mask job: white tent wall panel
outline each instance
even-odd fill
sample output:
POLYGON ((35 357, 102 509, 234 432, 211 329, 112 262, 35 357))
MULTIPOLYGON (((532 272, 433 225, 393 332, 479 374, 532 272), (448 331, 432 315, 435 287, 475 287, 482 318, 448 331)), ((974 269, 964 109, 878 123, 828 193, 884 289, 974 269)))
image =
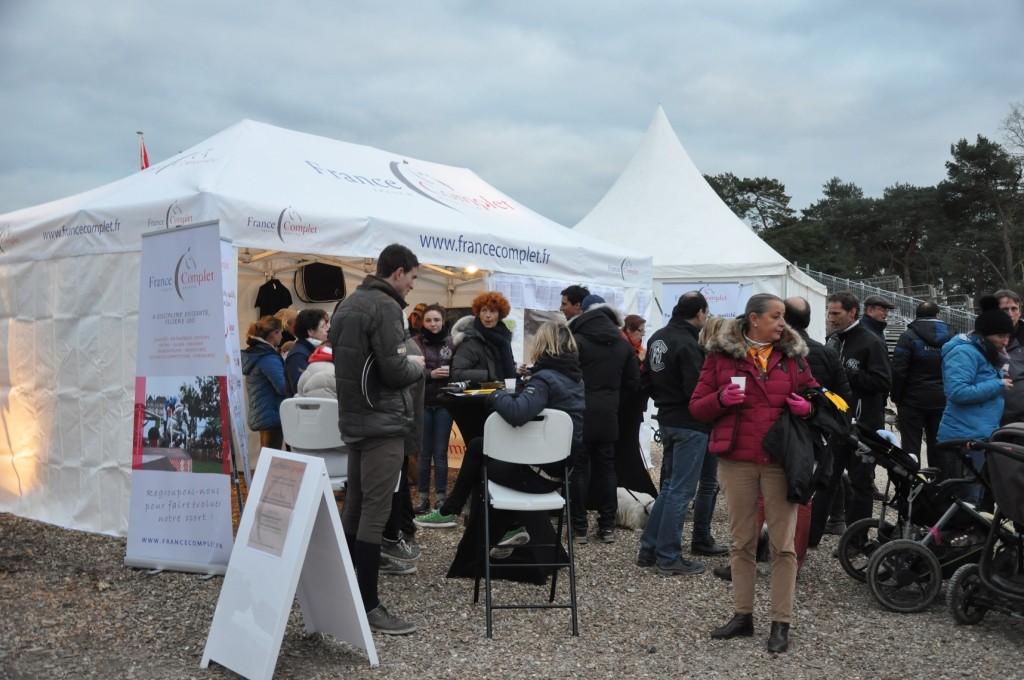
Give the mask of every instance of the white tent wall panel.
POLYGON ((118 535, 126 534, 130 484, 131 446, 138 302, 139 253, 126 253, 62 258, 0 266, 0 323, 8 329, 0 349, 6 359, 0 383, 0 509, 60 525, 118 535))
MULTIPOLYGON (((140 252, 128 252, 0 264, 0 329, 0 351, 5 360, 0 363, 0 510, 63 526, 115 535, 126 535, 131 483, 131 452, 137 348, 140 252)), ((407 313, 417 302, 438 303, 451 307, 468 307, 476 295, 488 288, 485 277, 463 282, 421 267, 421 276, 408 298, 407 313)), ((239 328, 242 338, 259 313, 254 306, 259 287, 267 281, 269 275, 242 270, 238 278, 239 328)), ((292 272, 277 276, 292 294, 294 309, 319 308, 330 313, 335 303, 302 303, 295 293, 292 272)), ((366 274, 346 266, 346 287, 350 293, 361 283, 366 274)), ((258 433, 246 432, 252 466, 256 465, 259 448, 258 433)))

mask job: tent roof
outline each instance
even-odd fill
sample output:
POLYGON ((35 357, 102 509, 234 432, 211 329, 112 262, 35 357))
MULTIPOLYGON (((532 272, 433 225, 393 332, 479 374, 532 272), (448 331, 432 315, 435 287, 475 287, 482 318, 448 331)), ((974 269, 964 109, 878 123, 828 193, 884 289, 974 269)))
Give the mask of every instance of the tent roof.
POLYGON ((575 231, 612 243, 642 248, 653 253, 654 277, 659 278, 683 276, 784 274, 789 263, 750 229, 717 195, 690 158, 668 120, 660 104, 638 150, 606 195, 575 227, 575 231))
POLYGON ((140 250, 142 233, 218 219, 222 234, 240 247, 373 259, 388 242, 408 245, 423 262, 460 268, 470 265, 489 270, 626 287, 649 287, 652 258, 639 252, 610 245, 546 219, 495 189, 468 169, 435 164, 372 148, 244 120, 166 161, 97 189, 0 216, 0 263, 74 255, 140 250))

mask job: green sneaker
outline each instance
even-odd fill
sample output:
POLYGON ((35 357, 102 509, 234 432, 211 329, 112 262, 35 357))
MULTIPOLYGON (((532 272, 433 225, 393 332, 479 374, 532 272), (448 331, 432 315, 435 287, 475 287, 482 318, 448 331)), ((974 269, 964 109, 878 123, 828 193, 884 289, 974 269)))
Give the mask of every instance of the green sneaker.
POLYGON ((414 518, 414 523, 418 526, 428 528, 447 528, 456 526, 455 516, 442 514, 438 509, 424 515, 414 518))
POLYGON ((493 559, 507 559, 513 552, 515 547, 527 544, 530 540, 530 537, 524 526, 508 531, 499 542, 497 547, 491 549, 490 554, 493 559))

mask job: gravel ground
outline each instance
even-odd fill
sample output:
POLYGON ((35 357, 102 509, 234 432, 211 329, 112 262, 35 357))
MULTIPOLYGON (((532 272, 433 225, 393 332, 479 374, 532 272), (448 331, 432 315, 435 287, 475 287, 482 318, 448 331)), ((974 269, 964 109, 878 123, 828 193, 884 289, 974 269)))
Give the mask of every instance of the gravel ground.
MULTIPOLYGON (((895 678, 1020 677, 1024 624, 991 612, 979 626, 955 626, 942 595, 925 613, 902 615, 883 611, 865 586, 850 579, 831 555, 838 538, 827 535, 818 549, 810 551, 800 580, 789 653, 773 657, 764 650, 769 625, 767 565, 760 565, 755 638, 712 642, 707 631, 731 615, 730 585, 712 576, 709 569, 728 558, 705 558, 709 571, 696 577, 661 577, 633 565, 639 533, 619 529, 615 544, 584 544, 577 552, 581 636, 572 638, 566 610, 495 612, 495 639, 486 640, 483 605, 472 604, 472 580, 444 578, 462 530, 421 530, 417 537, 424 552, 415 575, 382 577, 381 594, 390 610, 416 622, 420 631, 407 637, 374 636, 381 667, 371 670, 363 653, 342 642, 305 634, 297 603, 293 608, 275 672, 279 678, 321 678, 684 677, 895 678)), ((213 663, 207 670, 198 668, 223 579, 169 572, 153 574, 123 567, 125 539, 69 530, 0 513, 0 678, 229 678, 237 675, 213 663)), ((537 587, 500 583, 498 592, 538 594, 537 587)), ((723 503, 716 517, 716 536, 726 536, 723 503)))

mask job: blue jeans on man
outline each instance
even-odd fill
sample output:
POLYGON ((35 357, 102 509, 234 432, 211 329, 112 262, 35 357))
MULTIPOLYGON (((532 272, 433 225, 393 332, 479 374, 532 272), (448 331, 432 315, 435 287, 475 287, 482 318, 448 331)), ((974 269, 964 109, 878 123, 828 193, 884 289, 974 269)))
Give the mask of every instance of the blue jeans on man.
POLYGON ((682 555, 681 539, 684 521, 690 501, 693 500, 702 468, 708 441, 707 433, 685 428, 664 426, 660 428, 664 453, 663 458, 661 487, 640 540, 640 556, 653 557, 658 565, 665 566, 680 560, 682 555))
POLYGON ((695 545, 713 546, 714 544, 711 528, 713 515, 719 490, 718 475, 718 456, 704 452, 700 475, 693 504, 692 519, 693 526, 692 530, 691 543, 695 545))

